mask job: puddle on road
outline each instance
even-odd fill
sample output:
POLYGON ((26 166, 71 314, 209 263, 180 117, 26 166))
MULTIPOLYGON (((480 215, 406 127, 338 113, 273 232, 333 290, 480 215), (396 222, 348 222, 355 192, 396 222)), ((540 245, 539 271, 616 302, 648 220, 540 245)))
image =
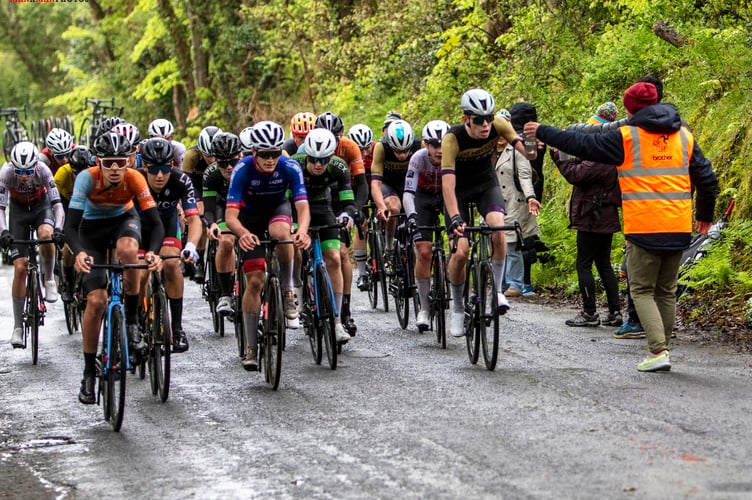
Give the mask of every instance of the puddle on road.
POLYGON ((20 450, 36 448, 40 448, 74 444, 75 444, 74 438, 63 436, 58 437, 45 437, 28 441, 13 448, 20 450))
POLYGON ((345 356, 355 358, 384 358, 390 356, 388 353, 367 349, 348 349, 342 351, 342 355, 345 356))

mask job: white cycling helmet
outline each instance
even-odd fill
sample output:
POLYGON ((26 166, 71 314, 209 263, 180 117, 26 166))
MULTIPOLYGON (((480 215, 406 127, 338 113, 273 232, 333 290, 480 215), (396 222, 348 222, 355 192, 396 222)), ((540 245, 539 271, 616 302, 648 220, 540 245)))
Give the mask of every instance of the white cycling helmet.
POLYGON ((215 134, 222 132, 221 128, 214 126, 207 126, 201 130, 198 138, 197 145, 198 148, 201 153, 206 156, 212 156, 211 142, 215 134))
POLYGON ((174 134, 174 127, 170 121, 166 119, 160 118, 152 121, 148 128, 149 137, 161 137, 166 139, 174 134))
POLYGON ((374 136, 373 132, 370 127, 364 124, 356 124, 351 127, 348 132, 348 137, 352 140, 361 148, 368 148, 372 144, 374 136))
POLYGON ((425 141, 441 141, 443 137, 449 129, 450 125, 446 122, 442 120, 434 120, 427 123, 424 127, 422 131, 422 139, 425 141))
POLYGON ((326 129, 318 128, 310 131, 306 137, 304 144, 305 153, 310 157, 321 158, 327 158, 333 155, 337 146, 337 142, 336 138, 332 132, 326 129))
POLYGON ((394 120, 388 127, 386 133, 387 144, 395 151, 404 151, 409 149, 413 145, 414 137, 412 129, 409 123, 403 120, 394 120))
POLYGON ((471 114, 481 116, 490 115, 494 114, 495 103, 493 97, 486 91, 482 89, 477 88, 468 90, 464 93, 461 99, 461 105, 462 109, 465 114, 471 114))
POLYGON ((10 158, 13 165, 16 169, 34 169, 39 159, 39 150, 34 144, 28 141, 21 141, 16 144, 11 151, 10 158))
MULTIPOLYGON (((110 130, 127 138, 131 145, 133 149, 139 144, 140 140, 140 133, 137 127, 130 123, 125 122, 116 125, 110 130)), ((151 137, 157 137, 156 135, 151 137)))
POLYGON ((283 128, 278 124, 271 121, 263 121, 254 125, 251 135, 253 144, 257 150, 274 149, 279 149, 284 145, 285 136, 283 128))
POLYGON ((70 133, 60 128, 52 128, 45 139, 45 144, 54 155, 60 155, 70 153, 73 149, 73 138, 70 133))
POLYGON ((251 135, 254 127, 246 127, 240 132, 239 137, 241 145, 241 153, 250 153, 254 147, 251 135))

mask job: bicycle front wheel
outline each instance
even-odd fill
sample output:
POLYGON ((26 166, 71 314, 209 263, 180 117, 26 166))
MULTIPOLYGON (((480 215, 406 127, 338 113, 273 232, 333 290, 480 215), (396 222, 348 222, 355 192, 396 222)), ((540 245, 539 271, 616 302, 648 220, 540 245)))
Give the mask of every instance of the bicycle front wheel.
POLYGON ((487 262, 484 262, 481 267, 481 278, 478 291, 479 297, 479 308, 480 316, 478 325, 484 358, 486 368, 490 371, 494 370, 498 359, 499 337, 499 326, 498 301, 494 277, 491 265, 487 262))
POLYGON ((36 271, 33 270, 28 273, 29 283, 27 291, 26 317, 25 332, 26 336, 29 340, 31 345, 32 364, 37 366, 38 360, 38 344, 39 334, 40 312, 40 285, 38 275, 36 271))
POLYGON ((383 298, 384 306, 384 312, 389 312, 389 303, 387 289, 387 277, 385 269, 385 262, 384 258, 385 250, 385 244, 384 235, 379 231, 375 232, 376 252, 375 258, 376 260, 376 268, 377 268, 375 277, 381 289, 381 294, 383 298))
POLYGON ((479 319, 480 315, 479 300, 479 284, 481 277, 480 266, 476 266, 468 265, 469 269, 465 286, 465 330, 467 350, 471 364, 476 364, 479 358, 480 344, 480 334, 479 319))
POLYGON ((319 325, 315 301, 315 293, 313 273, 309 267, 304 270, 303 311, 303 320, 305 333, 307 334, 315 364, 321 364, 323 355, 322 337, 319 325))
POLYGON ((164 289, 161 285, 153 296, 155 317, 152 325, 153 347, 150 351, 150 360, 153 365, 153 370, 149 373, 155 380, 155 384, 161 401, 164 402, 168 399, 171 373, 171 356, 172 334, 168 302, 164 289))
POLYGON ((318 319, 320 327, 320 332, 323 338, 323 343, 325 347, 328 362, 331 369, 335 370, 337 366, 337 345, 334 326, 334 311, 333 296, 329 279, 324 264, 319 264, 316 275, 319 312, 318 319))
POLYGON ((285 319, 283 314, 281 288, 277 276, 271 276, 267 285, 267 289, 265 294, 263 330, 264 338, 264 371, 266 381, 274 391, 278 388, 281 373, 282 359, 282 343, 285 331, 285 319))
POLYGON ((234 327, 239 355, 241 358, 246 355, 245 335, 243 329, 242 297, 244 292, 245 284, 245 278, 242 272, 242 267, 236 270, 235 275, 235 282, 232 300, 234 310, 233 314, 234 318, 234 327))
POLYGON ((128 371, 127 342, 122 306, 117 306, 112 309, 110 328, 111 342, 109 346, 109 370, 106 383, 110 409, 109 416, 109 421, 114 431, 118 432, 122 425, 125 406, 126 384, 126 375, 128 371))
POLYGON ((441 346, 442 349, 446 349, 446 307, 449 296, 448 281, 446 278, 446 262, 443 254, 437 252, 432 263, 431 309, 437 341, 441 346))
POLYGON ((375 233, 371 232, 368 237, 368 246, 369 254, 367 264, 367 273, 369 286, 368 291, 369 299, 372 309, 376 309, 378 304, 378 286, 377 282, 378 272, 378 268, 376 256, 376 237, 375 233))

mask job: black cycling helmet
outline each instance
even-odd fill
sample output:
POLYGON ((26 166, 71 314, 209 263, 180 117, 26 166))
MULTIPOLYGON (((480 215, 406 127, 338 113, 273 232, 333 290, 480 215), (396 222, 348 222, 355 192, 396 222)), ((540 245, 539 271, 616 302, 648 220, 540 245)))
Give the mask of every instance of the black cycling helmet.
POLYGON ((211 142, 211 150, 216 160, 220 161, 235 160, 241 151, 241 145, 239 137, 233 133, 225 132, 219 132, 214 135, 211 142))
POLYGON ((85 169, 91 166, 91 153, 88 147, 84 146, 76 146, 70 154, 69 159, 70 168, 74 174, 76 174, 85 169))
POLYGON ((97 157, 128 157, 131 153, 131 145, 127 138, 120 134, 113 132, 107 132, 96 138, 92 146, 92 150, 97 157))
POLYGON ((325 112, 317 117, 315 124, 315 128, 323 128, 328 130, 338 137, 342 135, 344 131, 344 124, 339 116, 330 112, 325 112))
POLYGON ((174 157, 174 153, 171 142, 161 137, 153 137, 143 142, 140 150, 142 159, 146 163, 154 165, 170 165, 172 162, 174 157))

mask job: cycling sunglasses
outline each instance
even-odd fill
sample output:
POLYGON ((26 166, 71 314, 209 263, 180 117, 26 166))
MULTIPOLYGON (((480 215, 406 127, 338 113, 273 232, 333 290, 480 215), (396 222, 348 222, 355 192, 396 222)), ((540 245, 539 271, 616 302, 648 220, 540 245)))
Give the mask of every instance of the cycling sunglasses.
POLYGON ((150 165, 146 167, 149 174, 153 175, 157 175, 161 173, 165 175, 169 173, 171 169, 171 165, 150 165))
POLYGON ((308 160, 313 164, 319 163, 323 166, 327 165, 330 161, 332 157, 318 157, 308 156, 308 160))
POLYGON ((430 140, 425 140, 425 143, 430 146, 436 147, 440 147, 441 145, 441 141, 436 139, 428 139, 430 140))
POLYGON ((62 154, 54 154, 54 158, 58 160, 60 160, 68 158, 70 153, 64 153, 62 154))
POLYGON ((108 170, 112 170, 125 169, 127 165, 127 157, 111 157, 107 158, 100 158, 102 168, 108 170))
POLYGON ((233 167, 235 162, 234 161, 220 160, 222 161, 217 161, 217 163, 218 167, 224 169, 229 167, 233 167))
POLYGON ((256 154, 259 158, 266 159, 275 159, 281 156, 283 151, 279 150, 264 150, 262 151, 257 151, 256 154))
POLYGON ((472 117, 472 122, 476 125, 482 125, 487 122, 490 123, 494 121, 494 117, 493 113, 488 115, 476 115, 472 117))
POLYGON ((21 176, 26 175, 30 176, 34 174, 35 170, 33 168, 27 169, 21 169, 15 168, 14 170, 16 175, 21 176))

